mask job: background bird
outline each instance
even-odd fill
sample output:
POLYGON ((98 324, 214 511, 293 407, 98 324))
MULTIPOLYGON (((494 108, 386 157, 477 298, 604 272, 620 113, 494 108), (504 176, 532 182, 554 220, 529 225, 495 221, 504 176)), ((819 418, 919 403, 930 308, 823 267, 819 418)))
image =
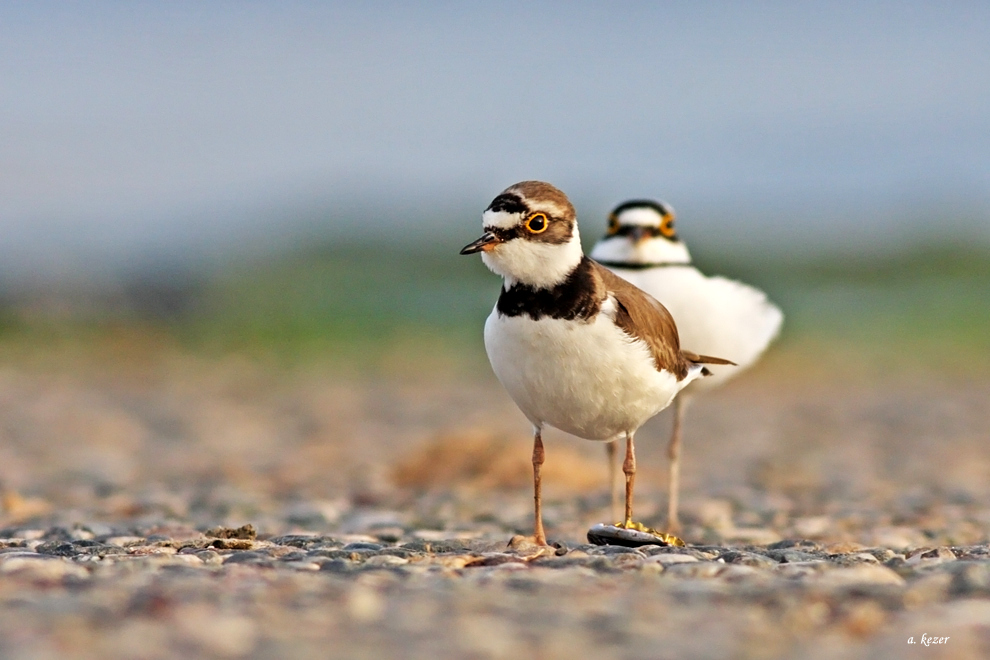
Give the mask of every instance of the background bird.
MULTIPOLYGON (((769 301, 763 292, 751 286, 719 276, 707 276, 692 265, 689 251, 676 233, 674 210, 664 202, 634 199, 617 206, 609 216, 607 232, 590 253, 592 258, 658 299, 671 313, 676 323, 681 344, 692 351, 725 357, 738 366, 711 366, 712 376, 692 383, 677 397, 669 449, 669 473, 668 532, 679 532, 678 504, 682 426, 690 399, 694 394, 720 386, 755 362, 779 332, 783 319, 782 311, 769 301)), ((614 460, 615 447, 611 443, 607 446, 610 480, 614 504, 615 480, 614 460)))
POLYGON ((635 461, 634 434, 643 423, 669 405, 677 393, 694 380, 709 373, 703 364, 723 364, 727 361, 682 351, 672 317, 658 301, 583 255, 574 208, 562 192, 548 183, 528 181, 513 185, 495 198, 483 214, 484 235, 461 250, 461 254, 481 253, 484 263, 504 280, 500 296, 485 326, 485 347, 495 374, 534 428, 534 537, 537 544, 546 545, 541 509, 541 467, 545 458, 541 432, 546 424, 588 440, 626 439, 626 456, 622 467, 626 477, 625 526, 631 525, 635 461))

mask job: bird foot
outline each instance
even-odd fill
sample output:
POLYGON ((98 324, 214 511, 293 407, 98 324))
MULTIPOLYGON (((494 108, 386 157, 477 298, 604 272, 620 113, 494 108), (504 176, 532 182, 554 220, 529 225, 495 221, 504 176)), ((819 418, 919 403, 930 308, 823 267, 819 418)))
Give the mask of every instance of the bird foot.
POLYGON ((527 560, 531 560, 543 556, 548 556, 556 554, 557 548, 544 543, 540 544, 534 536, 515 535, 509 541, 507 548, 517 552, 527 560))
POLYGON ((681 547, 685 546, 685 542, 680 538, 673 534, 661 532, 655 529, 648 527, 641 523, 630 520, 615 523, 615 527, 647 534, 655 537, 666 545, 681 547))

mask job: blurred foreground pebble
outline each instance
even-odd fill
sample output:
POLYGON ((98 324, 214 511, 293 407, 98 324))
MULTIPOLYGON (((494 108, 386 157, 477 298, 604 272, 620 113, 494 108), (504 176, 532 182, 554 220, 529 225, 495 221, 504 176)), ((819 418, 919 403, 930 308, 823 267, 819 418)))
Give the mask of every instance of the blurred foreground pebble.
POLYGON ((990 545, 910 548, 902 551, 845 544, 841 548, 808 541, 787 541, 761 546, 620 547, 577 544, 541 554, 526 544, 507 543, 504 535, 469 538, 438 538, 412 530, 388 541, 371 535, 260 534, 251 526, 212 529, 101 527, 98 534, 82 525, 69 528, 10 527, 0 530, 0 657, 12 659, 50 657, 95 658, 245 657, 260 658, 324 657, 495 658, 653 657, 659 644, 665 657, 892 657, 905 654, 909 637, 948 636, 952 657, 982 657, 990 648, 990 545))

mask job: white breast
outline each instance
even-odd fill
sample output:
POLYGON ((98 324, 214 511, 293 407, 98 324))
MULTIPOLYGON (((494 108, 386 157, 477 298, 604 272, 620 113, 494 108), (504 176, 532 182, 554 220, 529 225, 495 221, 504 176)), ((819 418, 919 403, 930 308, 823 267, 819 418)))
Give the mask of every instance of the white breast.
POLYGON ((700 374, 695 370, 680 382, 669 372, 657 370, 649 350, 643 341, 633 339, 616 326, 605 312, 589 322, 546 319, 535 321, 528 316, 506 317, 493 310, 485 325, 485 344, 494 372, 515 402, 535 426, 549 425, 586 439, 605 440, 626 432, 633 432, 648 419, 670 404, 677 392, 700 374))
POLYGON ((697 381, 691 389, 707 389, 721 384, 754 363, 779 332, 783 319, 782 311, 770 302, 762 291, 741 283, 721 277, 707 277, 691 265, 637 270, 613 269, 616 273, 655 297, 670 311, 676 322, 682 348, 701 354, 730 359, 739 366, 708 366, 713 376, 697 381))

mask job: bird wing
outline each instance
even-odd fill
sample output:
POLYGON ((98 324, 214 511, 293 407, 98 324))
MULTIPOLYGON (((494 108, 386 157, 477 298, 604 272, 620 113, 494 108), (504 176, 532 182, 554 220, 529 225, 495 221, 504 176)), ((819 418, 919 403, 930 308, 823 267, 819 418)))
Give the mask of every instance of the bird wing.
POLYGON ((616 302, 615 322, 625 333, 644 342, 650 350, 657 370, 672 372, 678 380, 684 379, 688 371, 688 362, 681 353, 677 329, 673 317, 661 303, 648 294, 595 262, 593 262, 596 275, 608 293, 616 302))

